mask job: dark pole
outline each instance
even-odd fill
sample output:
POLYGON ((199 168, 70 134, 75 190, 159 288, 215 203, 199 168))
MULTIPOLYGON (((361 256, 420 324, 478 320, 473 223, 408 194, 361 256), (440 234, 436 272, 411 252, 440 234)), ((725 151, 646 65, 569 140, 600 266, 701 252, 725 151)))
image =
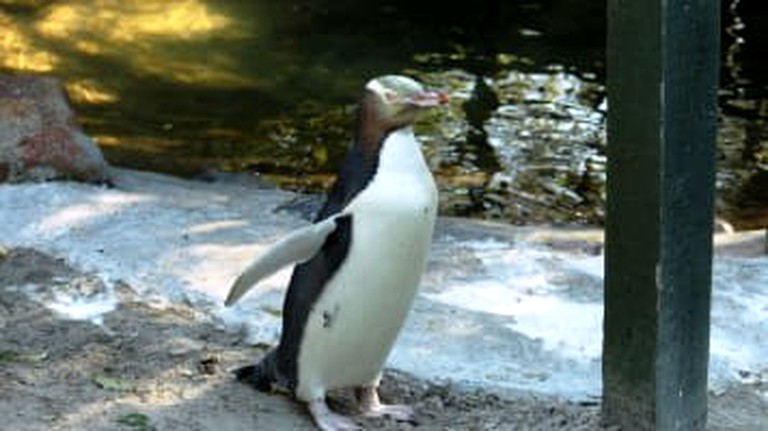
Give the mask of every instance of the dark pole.
POLYGON ((609 103, 608 136, 608 183, 603 378, 603 416, 605 423, 621 425, 626 430, 704 430, 706 421, 715 151, 719 49, 719 0, 608 0, 607 70, 609 103))

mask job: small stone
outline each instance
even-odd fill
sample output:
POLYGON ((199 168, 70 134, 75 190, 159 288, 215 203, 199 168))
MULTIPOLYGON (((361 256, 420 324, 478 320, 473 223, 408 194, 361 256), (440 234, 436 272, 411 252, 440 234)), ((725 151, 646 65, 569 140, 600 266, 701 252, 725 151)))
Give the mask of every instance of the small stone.
POLYGON ((209 355, 201 360, 198 365, 198 368, 201 374, 212 375, 216 374, 217 368, 220 361, 219 357, 215 355, 209 355))

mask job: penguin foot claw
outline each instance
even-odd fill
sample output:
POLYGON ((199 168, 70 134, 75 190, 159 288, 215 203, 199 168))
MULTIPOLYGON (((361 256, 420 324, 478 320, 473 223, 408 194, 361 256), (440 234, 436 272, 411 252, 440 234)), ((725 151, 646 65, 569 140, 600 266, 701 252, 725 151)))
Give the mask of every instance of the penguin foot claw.
POLYGON ((310 412, 318 428, 323 431, 361 431, 363 428, 352 420, 342 415, 332 412, 327 405, 325 399, 318 399, 310 402, 308 406, 310 412))
POLYGON ((360 417, 371 418, 390 417, 400 422, 416 423, 416 417, 414 409, 407 405, 393 404, 382 404, 378 393, 378 384, 374 385, 358 387, 356 392, 362 410, 360 417))
POLYGON ((375 406, 371 406, 366 410, 361 413, 361 417, 370 418, 390 417, 399 422, 406 422, 415 423, 415 419, 416 417, 414 409, 407 405, 394 404, 390 405, 386 404, 380 404, 375 406))

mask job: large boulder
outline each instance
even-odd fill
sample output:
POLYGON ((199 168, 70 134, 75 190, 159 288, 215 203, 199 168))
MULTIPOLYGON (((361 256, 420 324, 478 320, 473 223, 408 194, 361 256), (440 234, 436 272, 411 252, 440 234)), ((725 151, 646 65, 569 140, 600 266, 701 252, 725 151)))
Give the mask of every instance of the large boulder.
POLYGON ((108 181, 107 164, 99 148, 77 125, 66 93, 59 79, 47 77, 17 76, 0 76, 0 182, 41 181, 56 179, 73 179, 92 182, 108 181))

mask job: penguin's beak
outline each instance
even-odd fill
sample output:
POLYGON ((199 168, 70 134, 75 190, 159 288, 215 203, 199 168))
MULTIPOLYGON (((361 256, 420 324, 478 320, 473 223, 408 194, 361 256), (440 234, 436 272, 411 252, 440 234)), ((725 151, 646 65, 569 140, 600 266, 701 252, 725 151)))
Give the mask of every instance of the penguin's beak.
POLYGON ((408 104, 418 107, 423 108, 433 107, 443 105, 449 103, 449 98, 447 93, 443 91, 424 91, 411 96, 408 101, 408 104))

